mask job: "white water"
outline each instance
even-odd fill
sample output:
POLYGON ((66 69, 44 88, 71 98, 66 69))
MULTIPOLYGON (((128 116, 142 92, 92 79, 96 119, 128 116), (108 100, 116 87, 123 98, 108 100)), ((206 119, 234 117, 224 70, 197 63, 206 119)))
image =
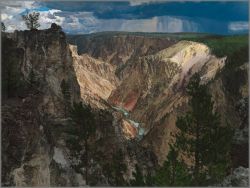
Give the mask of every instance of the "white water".
POLYGON ((134 122, 136 121, 127 118, 129 114, 130 113, 126 110, 120 107, 112 106, 112 108, 122 113, 124 113, 122 114, 126 117, 133 127, 135 127, 138 131, 138 133, 137 138, 141 139, 145 133, 145 129, 141 127, 139 122, 134 122))

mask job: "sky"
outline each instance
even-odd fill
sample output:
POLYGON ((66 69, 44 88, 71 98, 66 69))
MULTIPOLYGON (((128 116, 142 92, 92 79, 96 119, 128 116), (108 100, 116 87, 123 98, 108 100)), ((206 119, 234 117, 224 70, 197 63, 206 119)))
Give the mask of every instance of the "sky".
POLYGON ((17 1, 4 0, 0 1, 1 20, 5 24, 7 32, 11 32, 15 30, 22 30, 27 29, 22 19, 22 15, 32 11, 40 12, 40 18, 39 22, 41 26, 39 29, 45 29, 50 27, 51 23, 56 23, 62 26, 63 30, 69 34, 85 34, 106 31, 119 31, 142 32, 165 32, 169 33, 180 32, 194 32, 220 34, 237 34, 248 33, 249 24, 248 21, 248 1, 198 1, 193 2, 187 1, 177 1, 141 0, 133 0, 96 2, 76 1, 17 1))

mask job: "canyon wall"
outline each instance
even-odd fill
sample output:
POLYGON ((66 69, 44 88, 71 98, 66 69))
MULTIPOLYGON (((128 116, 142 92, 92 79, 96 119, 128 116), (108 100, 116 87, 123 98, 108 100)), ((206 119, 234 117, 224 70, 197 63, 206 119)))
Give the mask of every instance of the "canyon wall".
POLYGON ((241 166, 248 167, 247 158, 243 157, 248 151, 248 132, 246 112, 248 108, 248 62, 233 69, 231 78, 224 71, 227 64, 227 57, 217 57, 209 47, 202 43, 176 39, 171 37, 147 36, 133 34, 102 34, 66 36, 59 26, 52 24, 51 28, 46 30, 16 31, 11 34, 3 33, 3 85, 4 91, 2 107, 2 185, 9 186, 82 186, 86 184, 84 176, 73 167, 77 158, 74 154, 74 150, 68 147, 67 142, 70 136, 65 130, 72 127, 69 108, 75 103, 81 102, 90 108, 95 120, 96 132, 89 140, 92 147, 90 174, 92 185, 110 185, 109 180, 105 171, 112 161, 115 154, 121 152, 124 157, 121 162, 127 165, 127 169, 123 176, 126 181, 130 180, 136 163, 145 171, 153 171, 164 162, 168 153, 171 134, 176 131, 175 122, 178 116, 182 115, 189 110, 188 102, 189 98, 185 90, 191 76, 195 73, 199 73, 203 84, 207 84, 214 100, 214 110, 221 114, 222 126, 229 122, 236 128, 236 133, 232 150, 232 157, 234 168, 241 166), (66 82, 70 96, 70 106, 67 106, 62 89, 62 82, 66 82), (18 84, 10 85, 10 84, 18 80, 18 84))

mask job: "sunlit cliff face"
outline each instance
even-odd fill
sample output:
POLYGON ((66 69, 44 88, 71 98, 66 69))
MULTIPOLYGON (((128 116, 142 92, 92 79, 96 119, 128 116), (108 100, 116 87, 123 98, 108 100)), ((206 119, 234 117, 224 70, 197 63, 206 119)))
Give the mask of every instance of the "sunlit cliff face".
MULTIPOLYGON (((120 124, 124 134, 127 139, 141 139, 165 116, 173 112, 181 106, 186 106, 188 100, 185 94, 184 90, 191 76, 198 71, 201 75, 202 83, 206 83, 214 77, 218 71, 222 69, 225 63, 225 58, 218 58, 211 54, 210 49, 205 45, 200 43, 188 41, 181 41, 150 55, 142 56, 135 59, 129 59, 133 52, 132 48, 124 48, 123 53, 118 55, 122 58, 118 58, 121 62, 118 63, 109 56, 104 45, 99 57, 94 58, 87 54, 78 55, 76 47, 71 45, 70 48, 72 54, 74 67, 81 90, 81 95, 82 99, 94 106, 100 108, 109 108, 104 101, 106 101, 113 106, 112 109, 124 115, 120 124), (118 78, 116 71, 120 65, 124 67, 119 73, 123 77, 118 78), (99 59, 105 59, 113 63, 107 62, 99 59), (128 54, 128 56, 124 56, 123 54, 128 54)), ((151 42, 145 42, 139 47, 147 49, 147 45, 151 42)), ((123 37, 115 39, 119 42, 123 41, 123 37)), ((175 120, 170 121, 174 124, 175 120)))

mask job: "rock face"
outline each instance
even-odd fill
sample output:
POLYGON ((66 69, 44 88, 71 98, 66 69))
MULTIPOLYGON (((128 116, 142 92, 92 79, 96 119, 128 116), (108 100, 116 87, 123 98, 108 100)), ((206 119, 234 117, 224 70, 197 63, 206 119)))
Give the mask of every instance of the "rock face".
POLYGON ((189 78, 196 72, 201 73, 203 83, 206 83, 215 77, 216 73, 222 69, 225 64, 225 58, 217 58, 211 54, 208 47, 199 43, 187 41, 181 41, 176 44, 152 55, 142 57, 136 62, 130 66, 128 65, 124 70, 128 76, 121 83, 116 90, 114 90, 109 98, 110 103, 121 107, 130 112, 131 117, 139 122, 143 123, 145 131, 148 134, 143 141, 147 146, 149 144, 157 154, 161 163, 165 159, 165 155, 167 151, 171 132, 174 131, 176 115, 182 110, 184 112, 187 107, 188 98, 185 93, 185 88, 189 81, 189 78), (159 139, 154 139, 156 135, 161 137, 159 139))
MULTIPOLYGON (((231 78, 227 77, 225 73, 221 73, 227 61, 227 57, 217 58, 205 44, 188 41, 181 41, 171 38, 159 40, 153 37, 132 36, 127 35, 123 36, 118 34, 110 35, 99 34, 101 35, 78 36, 70 36, 68 40, 70 43, 77 44, 79 48, 79 53, 86 53, 96 58, 110 63, 116 65, 116 75, 120 80, 120 84, 112 92, 108 99, 108 102, 125 112, 127 117, 140 125, 144 131, 143 138, 140 143, 156 154, 160 163, 164 161, 168 151, 168 144, 171 139, 171 132, 175 133, 175 124, 176 118, 188 110, 188 97, 185 92, 185 88, 189 81, 189 78, 196 72, 200 72, 203 84, 208 84, 211 93, 213 97, 215 110, 221 114, 221 119, 222 125, 226 125, 228 122, 239 129, 236 133, 235 137, 237 138, 232 149, 232 157, 235 168, 241 165, 247 168, 248 164, 246 158, 248 155, 248 144, 244 140, 249 137, 246 133, 247 128, 241 122, 249 118, 238 114, 248 114, 243 110, 239 110, 236 104, 243 99, 248 100, 247 72, 246 71, 247 63, 234 70, 231 78), (232 96, 232 92, 238 92, 237 96, 232 96), (136 41, 135 45, 131 45, 132 41, 136 41)), ((139 131, 127 121, 123 121, 122 128, 129 139, 134 138, 139 131)), ((245 107, 247 102, 240 103, 245 107)))
POLYGON ((155 37, 139 35, 120 34, 118 33, 116 34, 103 33, 99 34, 89 35, 84 35, 68 36, 67 39, 70 44, 78 45, 78 53, 82 54, 86 53, 95 58, 112 64, 118 67, 116 71, 118 76, 121 77, 124 75, 121 72, 125 65, 125 64, 134 60, 141 56, 153 54, 175 43, 178 40, 168 37, 155 37))
POLYGON ((247 168, 239 167, 234 170, 232 174, 225 178, 221 184, 217 186, 228 187, 232 187, 236 186, 243 187, 248 187, 249 183, 249 169, 247 168))
MULTIPOLYGON (((15 66, 18 67, 26 92, 17 98, 7 98, 3 104, 3 115, 4 119, 3 124, 3 167, 4 171, 2 181, 3 185, 30 186, 46 186, 53 185, 54 176, 52 172, 59 169, 51 164, 56 163, 53 158, 53 148, 56 144, 51 136, 53 125, 50 121, 52 119, 61 119, 65 116, 63 97, 60 86, 63 79, 67 81, 71 92, 71 103, 76 102, 80 100, 80 89, 76 77, 72 63, 73 60, 64 34, 60 29, 52 28, 51 29, 39 31, 16 31, 11 35, 2 37, 7 41, 3 43, 4 54, 3 61, 4 65, 15 60, 15 66), (17 51, 21 54, 17 62, 13 57, 8 57, 7 55, 17 51), (19 153, 10 152, 14 149, 19 153), (4 46, 9 45, 10 47, 4 46)), ((65 177, 66 185, 72 185, 70 177, 65 177)), ((65 168, 65 172, 69 172, 71 168, 65 168)))
MULTIPOLYGON (((70 95, 70 103, 82 101, 86 104, 90 104, 95 117, 96 131, 90 141, 92 146, 96 149, 91 151, 91 157, 90 180, 92 185, 109 185, 105 172, 105 165, 112 162, 114 154, 121 150, 124 157, 121 162, 125 163, 129 168, 124 174, 125 179, 131 178, 133 167, 137 160, 143 157, 144 159, 142 164, 148 168, 148 163, 153 167, 156 163, 156 159, 152 153, 146 150, 137 144, 132 145, 132 151, 128 151, 130 142, 122 128, 122 122, 125 120, 122 113, 114 109, 105 101, 113 90, 117 87, 119 81, 115 75, 115 66, 97 59, 93 58, 88 55, 78 55, 74 46, 69 46, 66 41, 65 35, 60 28, 53 25, 52 28, 46 30, 24 31, 17 31, 12 34, 4 34, 3 39, 3 64, 11 73, 14 68, 20 79, 24 87, 21 91, 19 88, 15 95, 7 86, 7 92, 3 104, 2 141, 3 145, 2 153, 3 169, 2 178, 2 185, 9 186, 82 186, 86 184, 85 179, 73 166, 78 164, 74 149, 68 147, 67 142, 70 136, 65 130, 69 129, 72 125, 65 109, 66 104, 64 98, 61 85, 63 80, 67 83, 70 95), (14 62, 14 67, 7 67, 9 62, 14 62)), ((8 71, 4 76, 4 80, 12 80, 8 71)))
POLYGON ((77 51, 77 47, 75 46, 70 45, 70 49, 72 54, 73 60, 73 66, 76 73, 77 79, 80 86, 81 96, 81 98, 93 105, 97 106, 98 108, 102 108, 103 105, 101 104, 100 99, 105 100, 109 97, 112 91, 116 88, 118 84, 118 80, 115 75, 115 67, 112 65, 99 60, 93 58, 86 54, 80 55, 78 55, 77 51))
MULTIPOLYGON (((226 57, 217 58, 205 44, 168 37, 156 37, 139 35, 115 34, 98 34, 79 36, 65 36, 60 27, 53 24, 50 29, 38 31, 17 31, 12 34, 3 34, 3 65, 7 67, 8 62, 15 62, 15 73, 11 74, 8 71, 4 72, 4 79, 10 80, 10 75, 20 75, 20 79, 25 86, 21 94, 17 91, 18 95, 6 95, 2 107, 2 165, 2 185, 31 186, 82 186, 86 185, 85 178, 81 173, 84 169, 77 170, 73 166, 79 164, 79 158, 74 150, 68 146, 67 141, 71 136, 65 130, 72 128, 71 120, 66 109, 66 104, 62 90, 62 81, 67 83, 70 96, 70 106, 75 102, 82 102, 90 105, 95 120, 96 132, 90 139, 90 144, 92 148, 90 155, 91 161, 89 178, 92 185, 112 185, 106 172, 107 166, 112 164, 113 156, 121 151, 124 158, 121 162, 126 164, 127 169, 123 176, 126 181, 132 177, 132 171, 137 163, 143 171, 152 171, 164 161, 169 150, 168 145, 171 139, 171 134, 176 131, 175 123, 177 118, 188 110, 188 97, 185 90, 191 76, 197 72, 201 75, 202 83, 208 85, 215 103, 215 110, 221 114, 223 126, 229 121, 237 127, 232 150, 232 160, 234 169, 240 166, 248 168, 248 158, 240 156, 241 152, 248 153, 248 118, 247 114, 248 108, 248 63, 243 65, 234 70, 235 77, 240 78, 239 83, 234 83, 237 93, 237 97, 231 95, 229 91, 228 80, 221 72, 226 64, 226 57)), ((7 87, 8 94, 14 92, 7 87)), ((82 147, 81 152, 86 152, 82 147)))

